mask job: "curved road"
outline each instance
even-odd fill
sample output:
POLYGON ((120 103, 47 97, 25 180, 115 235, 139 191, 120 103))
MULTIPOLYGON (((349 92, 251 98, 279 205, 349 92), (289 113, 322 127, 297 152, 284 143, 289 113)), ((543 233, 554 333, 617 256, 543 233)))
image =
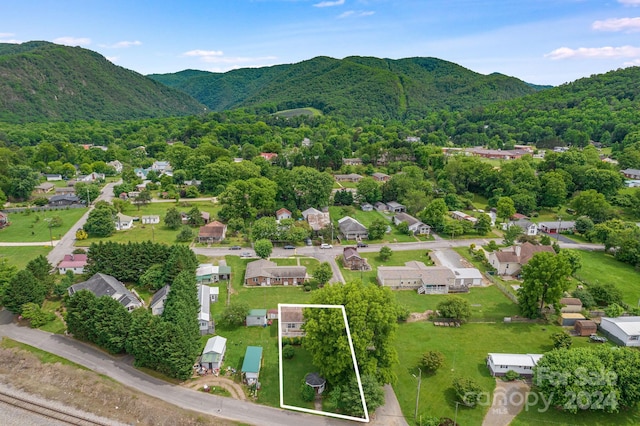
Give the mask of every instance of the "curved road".
POLYGON ((0 314, 0 336, 5 336, 62 357, 113 379, 138 391, 188 409, 218 417, 249 424, 269 426, 322 426, 355 424, 353 422, 284 410, 203 393, 170 384, 142 373, 124 361, 116 357, 112 357, 100 351, 66 336, 57 335, 26 327, 19 326, 13 322, 13 315, 4 309, 0 314))

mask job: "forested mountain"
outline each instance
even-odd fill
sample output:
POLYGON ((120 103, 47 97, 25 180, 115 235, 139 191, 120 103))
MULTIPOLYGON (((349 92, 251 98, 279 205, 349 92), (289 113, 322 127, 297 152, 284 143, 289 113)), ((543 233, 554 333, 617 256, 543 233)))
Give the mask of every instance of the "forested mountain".
POLYGON ((115 65, 99 54, 83 48, 63 46, 43 41, 35 41, 21 44, 0 44, 0 120, 11 122, 50 121, 85 119, 116 120, 196 114, 203 111, 204 107, 188 95, 134 72, 115 65))
POLYGON ((378 118, 393 119, 418 118, 428 112, 436 110, 459 110, 534 93, 538 89, 515 78, 498 74, 484 75, 476 73, 453 63, 438 59, 418 57, 396 60, 354 56, 340 60, 327 57, 317 57, 300 63, 268 67, 239 69, 223 73, 211 73, 189 70, 173 74, 157 74, 148 76, 158 81, 186 92, 213 110, 218 111, 241 107, 251 107, 261 112, 273 112, 286 109, 312 106, 328 113, 348 118, 378 118))

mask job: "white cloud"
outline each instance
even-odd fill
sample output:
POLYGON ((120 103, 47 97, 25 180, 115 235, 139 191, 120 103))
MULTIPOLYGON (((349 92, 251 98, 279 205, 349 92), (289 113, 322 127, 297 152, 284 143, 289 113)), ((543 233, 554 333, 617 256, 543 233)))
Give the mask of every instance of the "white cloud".
POLYGON ((16 35, 13 33, 0 33, 0 38, 3 38, 12 37, 16 35))
POLYGON ((609 46, 605 47, 572 49, 567 47, 562 47, 551 52, 544 56, 554 60, 575 58, 580 59, 586 58, 591 59, 616 58, 631 58, 640 57, 640 47, 628 46, 613 47, 609 46))
POLYGON ((343 13, 338 16, 338 18, 342 19, 344 18, 353 17, 353 18, 370 16, 376 13, 373 11, 355 11, 351 10, 343 13))
POLYGON ((115 56, 106 56, 105 58, 110 61, 110 62, 115 63, 119 60, 119 57, 115 56))
POLYGON ((336 0, 334 1, 322 1, 313 5, 315 7, 322 8, 327 7, 340 6, 344 4, 346 0, 336 0))
POLYGON ((133 46, 138 46, 142 45, 142 42, 135 40, 137 41, 124 41, 118 42, 114 44, 105 46, 103 47, 116 48, 127 48, 133 46))
POLYGON ((618 2, 624 5, 629 6, 640 6, 640 0, 618 0, 618 2))
POLYGON ((203 60, 208 61, 209 58, 213 58, 218 57, 223 55, 223 51, 213 51, 201 50, 198 49, 189 51, 183 53, 183 56, 198 57, 202 58, 203 60))
POLYGON ((15 44, 21 44, 25 41, 14 39, 6 39, 0 38, 0 43, 15 44))
POLYGON ((595 21, 592 25, 593 30, 609 31, 628 31, 626 32, 640 31, 640 17, 635 17, 633 18, 617 18, 609 19, 602 21, 595 21))
POLYGON ((91 43, 91 39, 89 38, 80 38, 67 36, 65 37, 60 37, 53 40, 54 43, 65 45, 74 46, 83 46, 90 45, 91 43))
POLYGON ((632 61, 628 61, 623 63, 624 66, 640 66, 640 58, 639 58, 632 61))

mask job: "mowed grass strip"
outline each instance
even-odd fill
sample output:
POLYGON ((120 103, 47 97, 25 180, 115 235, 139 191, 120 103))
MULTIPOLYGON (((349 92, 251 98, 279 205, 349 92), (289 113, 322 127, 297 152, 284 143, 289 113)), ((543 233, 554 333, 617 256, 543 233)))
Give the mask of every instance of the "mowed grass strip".
POLYGON ((572 250, 580 254, 582 261, 582 268, 575 274, 579 279, 583 280, 587 283, 594 284, 598 283, 603 284, 613 283, 622 292, 624 301, 632 306, 637 306, 640 299, 640 272, 636 271, 633 266, 619 261, 612 256, 600 251, 594 251, 572 250))
POLYGON ((6 258, 9 263, 16 266, 19 270, 25 268, 28 262, 41 255, 46 256, 52 248, 48 246, 39 246, 1 247, 0 245, 0 258, 6 258))
POLYGON ((0 230, 0 241, 5 242, 50 242, 51 239, 58 240, 67 232, 71 229, 87 210, 86 208, 68 209, 26 212, 16 213, 8 213, 9 217, 10 225, 0 230), (49 221, 54 217, 60 217, 62 220, 62 226, 58 227, 52 227, 50 236, 49 229, 49 221))
MULTIPOLYGON (((534 324, 486 324, 474 323, 466 324, 459 328, 438 327, 429 322, 402 323, 399 327, 395 344, 400 361, 395 368, 397 380, 393 386, 403 413, 407 419, 413 419, 416 402, 418 363, 423 353, 433 350, 443 353, 445 360, 444 364, 434 375, 423 372, 418 415, 424 417, 444 417, 454 419, 457 399, 452 388, 452 380, 458 376, 472 378, 487 392, 493 392, 496 380, 491 376, 486 365, 487 354, 492 352, 515 353, 543 353, 552 349, 551 335, 563 329, 558 326, 534 324)), ((460 425, 480 425, 489 407, 466 408, 461 404, 458 409, 457 420, 460 425)), ((590 345, 587 338, 574 338, 573 347, 590 345)))

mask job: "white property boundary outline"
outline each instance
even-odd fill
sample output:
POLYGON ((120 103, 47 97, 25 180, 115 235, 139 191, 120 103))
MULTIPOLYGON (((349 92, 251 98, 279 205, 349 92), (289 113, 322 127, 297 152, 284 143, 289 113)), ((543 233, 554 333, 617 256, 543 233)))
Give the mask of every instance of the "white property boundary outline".
POLYGON ((360 375, 358 367, 347 317, 344 305, 312 304, 278 304, 278 341, 279 363, 279 377, 280 407, 282 408, 314 414, 367 423, 370 421, 360 375), (351 416, 294 406, 284 404, 283 383, 282 337, 281 307, 306 308, 322 308, 341 309, 345 325, 349 345, 352 357, 353 363, 365 416, 364 418, 351 416))

